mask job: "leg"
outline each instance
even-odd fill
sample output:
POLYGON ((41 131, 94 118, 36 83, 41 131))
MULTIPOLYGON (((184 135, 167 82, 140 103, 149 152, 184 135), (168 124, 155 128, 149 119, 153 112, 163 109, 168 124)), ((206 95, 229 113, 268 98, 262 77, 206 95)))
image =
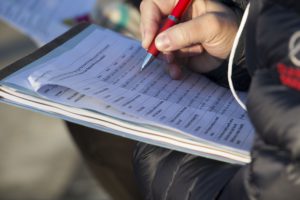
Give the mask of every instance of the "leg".
POLYGON ((85 161, 97 180, 98 180, 114 199, 131 200, 140 199, 140 198, 134 178, 133 174, 132 161, 131 163, 133 150, 136 142, 131 140, 120 137, 110 134, 71 123, 67 123, 69 129, 73 138, 79 149, 85 161))

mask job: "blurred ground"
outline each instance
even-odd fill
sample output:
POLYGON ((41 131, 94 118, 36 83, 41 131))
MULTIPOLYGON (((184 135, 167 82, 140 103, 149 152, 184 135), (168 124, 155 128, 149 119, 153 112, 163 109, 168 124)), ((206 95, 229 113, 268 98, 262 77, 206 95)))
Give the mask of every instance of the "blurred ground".
MULTIPOLYGON (((106 200, 111 199, 101 186, 98 185, 89 173, 82 162, 80 157, 68 134, 65 126, 62 121, 44 116, 33 112, 20 109, 0 103, 0 200, 75 200, 79 199, 90 200, 106 200)), ((0 68, 1 68, 32 51, 36 48, 33 43, 24 36, 0 21, 0 68)))

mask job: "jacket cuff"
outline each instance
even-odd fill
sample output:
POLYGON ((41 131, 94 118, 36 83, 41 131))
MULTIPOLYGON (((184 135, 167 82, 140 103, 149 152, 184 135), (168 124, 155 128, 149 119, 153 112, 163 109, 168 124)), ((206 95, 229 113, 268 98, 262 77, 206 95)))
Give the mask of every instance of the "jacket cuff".
MULTIPOLYGON (((245 58, 243 58, 243 59, 239 61, 241 65, 234 64, 233 66, 232 79, 234 85, 234 89, 242 91, 247 91, 249 88, 251 82, 251 78, 246 68, 241 66, 245 65, 245 58)), ((207 73, 204 73, 204 75, 213 81, 220 85, 224 87, 229 88, 229 85, 227 77, 228 64, 228 60, 225 60, 220 67, 207 73)))

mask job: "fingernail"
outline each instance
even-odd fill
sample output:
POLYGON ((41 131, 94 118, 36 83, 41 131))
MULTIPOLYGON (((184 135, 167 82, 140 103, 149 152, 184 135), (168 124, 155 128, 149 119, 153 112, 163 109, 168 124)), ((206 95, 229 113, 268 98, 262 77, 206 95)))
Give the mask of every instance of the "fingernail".
POLYGON ((143 48, 145 48, 145 40, 142 40, 142 44, 141 42, 143 48))
POLYGON ((169 48, 170 44, 170 41, 166 34, 162 34, 158 35, 155 41, 155 44, 158 49, 163 50, 167 50, 165 49, 169 48))

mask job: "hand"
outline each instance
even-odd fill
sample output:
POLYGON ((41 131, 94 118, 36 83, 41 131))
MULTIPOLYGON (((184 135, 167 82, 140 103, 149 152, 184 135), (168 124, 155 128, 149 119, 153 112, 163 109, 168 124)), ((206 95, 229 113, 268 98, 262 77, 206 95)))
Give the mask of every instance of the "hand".
MULTIPOLYGON (((201 73, 210 71, 218 67, 228 56, 232 47, 233 41, 238 28, 238 21, 236 15, 227 6, 212 0, 194 0, 182 18, 180 23, 159 34, 156 38, 155 43, 159 51, 163 53, 169 63, 172 63, 168 70, 172 78, 179 79, 182 73, 180 66, 188 66, 193 70, 201 73)), ((141 22, 142 46, 147 49, 158 31, 160 26, 163 21, 176 5, 177 0, 143 0, 140 6, 141 16, 141 22)))

